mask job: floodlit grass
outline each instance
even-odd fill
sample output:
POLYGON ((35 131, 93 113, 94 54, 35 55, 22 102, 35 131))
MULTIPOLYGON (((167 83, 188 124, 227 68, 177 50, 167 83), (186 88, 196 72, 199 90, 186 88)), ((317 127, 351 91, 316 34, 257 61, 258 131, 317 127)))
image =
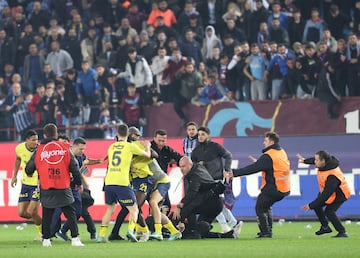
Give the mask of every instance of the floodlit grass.
MULTIPOLYGON (((165 241, 161 242, 151 241, 144 243, 132 243, 125 241, 116 241, 105 244, 99 244, 89 240, 89 235, 84 224, 80 224, 80 236, 86 247, 71 247, 70 242, 66 243, 57 239, 53 239, 53 246, 49 248, 43 248, 40 242, 31 240, 36 236, 36 229, 31 223, 22 230, 15 230, 19 224, 0 225, 0 257, 30 257, 37 258, 62 257, 66 258, 79 257, 95 258, 100 257, 124 257, 128 258, 139 257, 147 258, 152 257, 164 257, 168 258, 179 257, 252 257, 274 257, 279 258, 284 257, 288 258, 297 257, 342 257, 360 257, 360 225, 354 222, 345 225, 351 238, 331 238, 335 232, 321 236, 315 236, 314 232, 320 227, 318 222, 285 222, 281 225, 276 222, 273 229, 274 235, 272 239, 254 239, 258 231, 256 223, 245 222, 239 239, 217 239, 195 240, 182 240, 171 242, 165 241)), ((127 229, 123 225, 123 230, 127 229)))

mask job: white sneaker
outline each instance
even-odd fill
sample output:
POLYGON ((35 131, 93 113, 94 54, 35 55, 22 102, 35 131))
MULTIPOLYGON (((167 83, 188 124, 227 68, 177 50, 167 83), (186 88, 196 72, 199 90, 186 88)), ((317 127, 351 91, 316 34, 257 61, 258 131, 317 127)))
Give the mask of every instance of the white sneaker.
POLYGON ((81 240, 77 237, 74 237, 76 238, 72 238, 71 245, 74 246, 81 247, 85 245, 80 241, 81 240))
POLYGON ((50 239, 43 239, 42 244, 43 247, 51 247, 52 246, 51 241, 50 239))
POLYGON ((234 232, 233 234, 234 238, 239 238, 243 224, 243 221, 239 221, 234 227, 234 229, 233 227, 234 232))

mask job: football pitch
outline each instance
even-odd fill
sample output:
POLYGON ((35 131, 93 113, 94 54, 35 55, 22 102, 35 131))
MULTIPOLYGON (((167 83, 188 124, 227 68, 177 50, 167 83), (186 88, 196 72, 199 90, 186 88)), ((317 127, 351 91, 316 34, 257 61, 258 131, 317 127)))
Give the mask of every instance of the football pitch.
MULTIPOLYGON (((335 232, 317 237, 314 233, 320 226, 318 222, 290 222, 286 221, 282 223, 275 222, 273 229, 274 235, 272 239, 256 239, 255 236, 258 231, 256 223, 252 222, 245 222, 239 239, 213 239, 166 241, 159 242, 155 241, 149 241, 145 243, 133 243, 126 241, 114 241, 110 243, 96 243, 90 239, 84 224, 79 223, 80 237, 86 247, 72 247, 70 242, 64 242, 57 239, 53 240, 52 247, 46 248, 42 247, 41 242, 33 240, 36 235, 36 230, 33 224, 23 225, 23 230, 18 230, 21 224, 0 224, 0 257, 6 258, 11 257, 31 257, 38 258, 61 257, 65 258, 78 257, 96 258, 101 257, 123 257, 130 258, 137 257, 148 258, 152 257, 156 258, 163 257, 169 258, 178 257, 245 257, 249 258, 260 257, 284 257, 288 258, 297 257, 317 258, 324 257, 360 257, 360 223, 348 221, 345 225, 350 238, 330 238, 337 233, 335 232)), ((126 226, 123 226, 121 234, 125 234, 126 226)), ((219 228, 216 224, 215 229, 219 228)))

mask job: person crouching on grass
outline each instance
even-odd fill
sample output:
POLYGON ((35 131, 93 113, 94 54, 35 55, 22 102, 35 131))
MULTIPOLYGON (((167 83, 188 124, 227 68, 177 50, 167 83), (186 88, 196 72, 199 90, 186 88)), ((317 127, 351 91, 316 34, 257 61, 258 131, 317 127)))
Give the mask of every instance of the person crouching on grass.
POLYGON ((299 154, 296 155, 299 160, 299 163, 310 164, 314 164, 317 168, 317 175, 320 191, 316 199, 310 203, 301 206, 301 209, 305 211, 312 209, 314 210, 321 224, 321 228, 315 232, 316 235, 320 235, 333 232, 332 231, 328 224, 328 220, 330 220, 334 227, 338 232, 338 234, 332 237, 349 237, 341 222, 335 213, 338 209, 350 196, 350 188, 346 180, 344 175, 339 166, 339 162, 337 158, 330 155, 327 151, 321 150, 315 153, 315 157, 305 159, 299 154), (324 211, 322 206, 326 206, 324 211))

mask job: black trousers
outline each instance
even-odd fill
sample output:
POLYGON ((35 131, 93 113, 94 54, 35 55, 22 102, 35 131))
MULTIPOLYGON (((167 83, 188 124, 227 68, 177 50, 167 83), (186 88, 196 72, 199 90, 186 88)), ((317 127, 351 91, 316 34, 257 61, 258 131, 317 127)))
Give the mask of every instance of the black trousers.
POLYGON ((174 100, 174 109, 177 114, 181 120, 187 120, 187 118, 184 112, 183 112, 182 108, 186 106, 190 101, 181 95, 179 94, 174 100))
POLYGON ((87 230, 91 235, 95 235, 96 233, 96 228, 93 220, 91 215, 88 210, 89 206, 85 205, 82 205, 82 212, 81 216, 84 220, 87 226, 87 230))
MULTIPOLYGON (((71 235, 73 238, 78 236, 78 229, 75 208, 72 204, 67 206, 61 207, 62 210, 64 214, 67 219, 71 233, 71 235)), ((42 209, 42 215, 43 213, 42 222, 42 229, 43 239, 50 239, 52 235, 51 232, 51 223, 55 208, 47 208, 43 206, 42 209)))
POLYGON ((273 204, 281 200, 290 193, 284 193, 280 192, 275 189, 264 189, 259 195, 257 199, 255 208, 259 226, 260 232, 264 234, 268 234, 272 232, 272 225, 273 221, 272 216, 272 210, 271 208, 273 204))
POLYGON ((187 214, 185 214, 182 209, 180 214, 182 219, 186 218, 188 219, 188 223, 187 227, 190 229, 196 230, 198 222, 204 221, 210 224, 214 221, 217 215, 222 211, 223 207, 223 202, 219 196, 214 194, 212 196, 200 203, 200 204, 187 214), (198 215, 198 216, 196 220, 196 215, 198 215))
POLYGON ((344 233, 345 229, 336 214, 337 209, 345 202, 343 200, 339 201, 335 200, 333 203, 329 204, 325 204, 322 206, 315 208, 314 210, 322 226, 327 227, 328 225, 328 220, 332 223, 335 229, 340 233, 344 233), (325 206, 325 209, 322 208, 325 206))

